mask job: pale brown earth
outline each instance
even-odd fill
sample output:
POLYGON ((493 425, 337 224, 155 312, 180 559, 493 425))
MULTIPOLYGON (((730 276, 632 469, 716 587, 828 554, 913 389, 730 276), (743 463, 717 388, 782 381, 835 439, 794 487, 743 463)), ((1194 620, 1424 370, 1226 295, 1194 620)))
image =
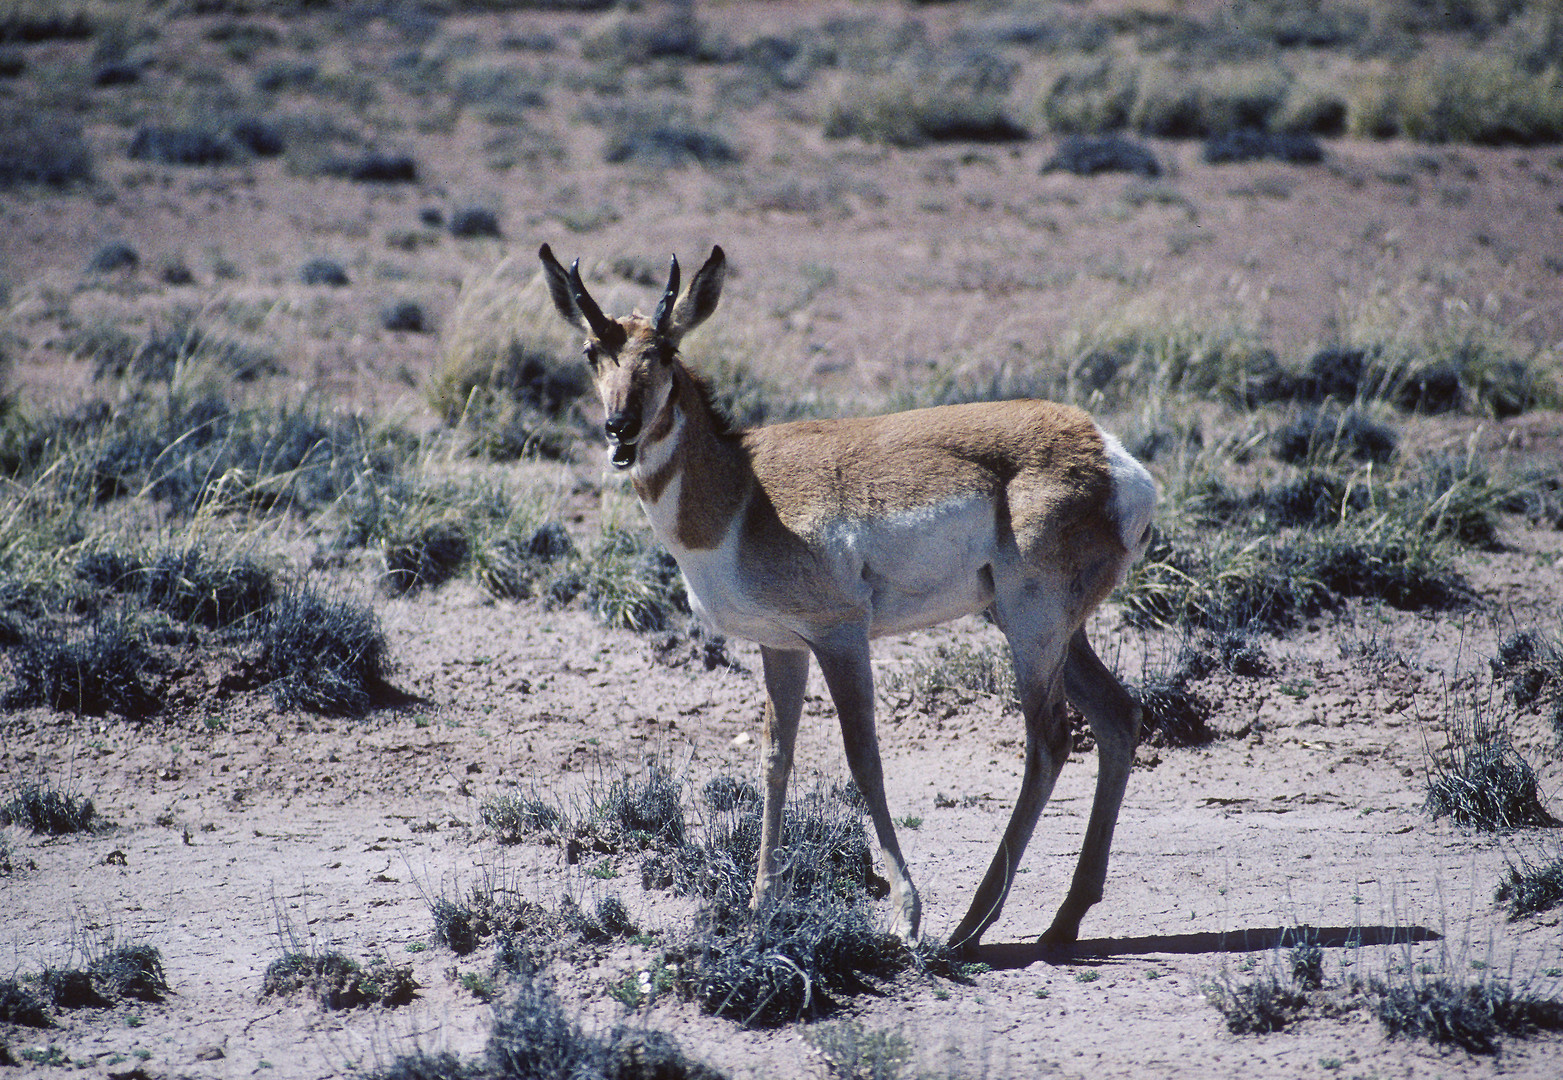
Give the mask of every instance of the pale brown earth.
MULTIPOLYGON (((270 392, 436 427, 419 391, 448 340, 463 282, 528 279, 539 242, 594 265, 625 254, 659 270, 669 250, 691 265, 720 241, 736 269, 709 334, 782 386, 858 409, 938 368, 991 367, 1049 337, 1134 316, 1253 326, 1287 356, 1329 339, 1342 312, 1377 311, 1397 325, 1478 317, 1537 347, 1562 334, 1563 152, 1331 140, 1323 167, 1201 165, 1196 143, 1150 141, 1173 170, 1149 200, 1133 181, 1039 173, 1053 141, 898 150, 822 138, 810 99, 777 94, 742 112, 720 105, 721 68, 691 68, 682 76, 696 116, 712 115, 744 154, 740 166, 659 170, 601 164, 601 134, 579 111, 614 100, 557 80, 523 127, 496 126, 387 84, 365 115, 329 99, 288 105, 336 113, 371 142, 415 153, 419 183, 381 187, 300 176, 281 160, 195 170, 129 162, 117 101, 137 117, 197 97, 189 73, 230 63, 202 34, 219 16, 161 18, 141 86, 77 91, 99 174, 85 190, 0 192, 0 279, 14 383, 35 401, 67 404, 98 391, 68 345, 71 331, 100 322, 139 328, 183 307, 269 342, 288 368, 270 392), (459 241, 417 223, 417 210, 472 203, 498 211, 504 240, 459 241), (393 334, 379 328, 378 308, 399 296, 423 302, 441 335, 393 334), (322 253, 345 262, 355 284, 332 291, 298 284, 297 266, 322 253), (82 272, 93 251, 119 238, 140 250, 142 269, 110 276, 82 272), (173 256, 190 264, 195 285, 163 286, 154 268, 173 256)), ((10 831, 22 868, 0 881, 0 965, 23 973, 78 960, 81 943, 108 935, 157 945, 174 991, 165 1003, 63 1013, 57 1030, 5 1032, 13 1050, 53 1044, 95 1075, 141 1065, 149 1076, 320 1078, 382 1063, 411 1048, 479 1051, 491 1014, 454 977, 486 968, 487 949, 461 960, 433 942, 428 902, 494 874, 541 901, 617 893, 644 928, 677 930, 690 903, 641 888, 633 855, 609 883, 564 865, 557 847, 499 845, 476 825, 476 799, 517 786, 571 795, 660 759, 698 785, 717 773, 754 776, 761 697, 756 649, 730 643, 744 671, 659 663, 652 638, 599 627, 584 611, 493 600, 466 582, 387 600, 370 565, 343 570, 343 586, 372 601, 390 637, 396 684, 418 700, 353 721, 276 713, 262 697, 190 702, 172 718, 138 726, 29 709, 0 719, 0 774, 50 777, 92 797, 112 829, 51 840, 10 831), (422 992, 411 1006, 328 1013, 300 999, 260 1000, 261 972, 294 943, 412 965, 422 992)), ((1385 1036, 1366 1014, 1310 1019, 1278 1035, 1230 1035, 1205 989, 1274 960, 1277 931, 1308 924, 1359 973, 1434 962, 1459 975, 1480 963, 1554 995, 1563 958, 1558 911, 1510 923, 1492 897, 1509 857, 1557 848, 1537 835, 1472 833, 1424 813, 1426 762, 1467 697, 1491 698, 1486 659, 1514 627, 1558 629, 1563 607, 1563 537, 1509 520, 1503 552, 1463 554, 1460 566, 1481 602, 1467 611, 1423 617, 1358 605, 1266 645, 1275 678, 1207 680, 1222 738, 1201 749, 1142 748, 1120 821, 1105 900, 1087 917, 1074 958, 1044 957, 1033 944, 1063 895, 1095 775, 1089 754, 1071 759, 981 958, 993 966, 967 984, 908 974, 845 1009, 866 1030, 900 1029, 926 1071, 968 1076, 1556 1077, 1558 1035, 1506 1041, 1495 1058, 1385 1036), (1368 642, 1377 663, 1346 658, 1368 642)), ((952 928, 987 862, 1019 782, 1021 723, 987 698, 940 704, 883 694, 881 732, 892 811, 924 820, 901 834, 933 936, 952 928)), ((649 949, 622 944, 551 969, 570 1008, 596 1030, 626 1021, 673 1033, 690 1054, 741 1078, 827 1075, 803 1024, 752 1032, 670 997, 632 1014, 606 988, 650 961, 649 949)), ((376 74, 404 49, 494 51, 505 34, 554 34, 559 54, 524 61, 567 69, 594 17, 521 13, 454 16, 411 45, 383 19, 344 28, 328 14, 267 24, 314 34, 322 67, 376 74)), ((1542 412, 1499 423, 1467 417, 1407 424, 1412 447, 1512 447, 1535 463, 1558 461, 1563 417, 1542 412)), ((923 21, 935 37, 960 24, 964 8, 790 4, 703 6, 700 17, 738 37, 843 11, 923 21)), ((572 465, 516 468, 508 482, 584 492, 563 500, 573 529, 595 525, 598 487, 618 485, 586 445, 572 465)), ((29 74, 7 85, 0 109, 26 109, 67 95, 37 73, 79 78, 90 43, 27 45, 29 74)), ((831 710, 815 680, 798 749, 801 786, 846 775, 831 710)), ((1178 644, 1126 628, 1111 606, 1093 624, 1099 651, 1131 679, 1178 644)), ((1522 712, 1514 731, 1556 813, 1563 763, 1543 717, 1522 712)), ((879 648, 884 667, 927 655, 938 642, 997 642, 993 628, 971 620, 879 648)), ((651 303, 654 290, 601 277, 605 304, 651 303)))

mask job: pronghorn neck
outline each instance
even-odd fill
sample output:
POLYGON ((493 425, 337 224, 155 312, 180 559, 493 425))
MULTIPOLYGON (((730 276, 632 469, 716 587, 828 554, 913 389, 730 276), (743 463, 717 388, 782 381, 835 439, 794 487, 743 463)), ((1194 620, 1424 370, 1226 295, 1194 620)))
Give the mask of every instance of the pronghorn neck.
POLYGON ((745 500, 754 475, 739 440, 728 434, 712 407, 706 388, 675 359, 670 394, 640 441, 636 463, 631 472, 632 483, 660 539, 666 544, 689 550, 717 547, 745 500))

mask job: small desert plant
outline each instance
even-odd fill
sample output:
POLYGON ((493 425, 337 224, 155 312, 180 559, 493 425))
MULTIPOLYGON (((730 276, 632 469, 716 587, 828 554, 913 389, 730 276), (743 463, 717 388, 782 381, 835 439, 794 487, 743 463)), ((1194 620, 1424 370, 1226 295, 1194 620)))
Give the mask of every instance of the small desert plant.
POLYGON ((1393 430, 1351 410, 1336 413, 1325 409, 1304 412, 1273 435, 1273 453, 1278 460, 1292 464, 1316 463, 1326 465, 1347 459, 1379 463, 1389 462, 1397 452, 1398 438, 1393 430))
POLYGON ((971 78, 965 69, 952 68, 863 75, 843 88, 831 105, 823 129, 828 138, 854 137, 904 147, 947 141, 1010 142, 1027 139, 1029 132, 1009 114, 1002 86, 971 78))
MULTIPOLYGON (((1490 664, 1495 679, 1508 679, 1504 698, 1519 708, 1528 707, 1547 695, 1558 695, 1563 689, 1563 645, 1537 630, 1514 631, 1503 640, 1490 664)), ((1563 702, 1559 702, 1559 716, 1563 716, 1563 702)))
POLYGON ((1533 863, 1522 856, 1509 862, 1505 878, 1497 888, 1495 899, 1508 905, 1510 920, 1553 909, 1563 903, 1563 854, 1533 863))
POLYGON ((94 828, 97 815, 92 800, 57 788, 47 782, 23 784, 12 799, 0 806, 0 825, 13 825, 25 828, 36 834, 51 835, 65 835, 90 831, 94 828))
POLYGON ((1140 702, 1144 711, 1141 739, 1155 746, 1184 747, 1202 745, 1213 740, 1215 735, 1208 722, 1215 710, 1209 700, 1192 685, 1213 671, 1216 665, 1215 659, 1206 652, 1187 644, 1171 662, 1154 663, 1147 659, 1145 673, 1131 691, 1140 702))
POLYGON ((1526 1036, 1538 1030, 1563 1029, 1563 1002, 1519 988, 1499 977, 1470 982, 1436 973, 1425 977, 1413 969, 1390 979, 1374 979, 1369 982, 1370 1007, 1389 1036, 1419 1037, 1431 1042, 1458 1045, 1472 1053, 1495 1054, 1501 1035, 1526 1036))
POLYGON ((908 692, 928 703, 940 697, 953 695, 957 700, 968 701, 978 695, 998 699, 1006 710, 1018 711, 1019 706, 1012 663, 1006 651, 990 646, 974 647, 961 643, 936 646, 932 656, 912 662, 905 671, 896 671, 885 678, 882 685, 887 692, 908 692))
POLYGON ((652 1076, 672 1080, 722 1080, 722 1073, 686 1057, 672 1038, 659 1032, 618 1028, 604 1037, 588 1033, 565 1015, 554 989, 539 976, 524 976, 516 980, 505 1003, 497 1008, 479 1071, 484 1075, 524 1078, 567 1077, 588 1080, 630 1080, 652 1076))
POLYGON ((854 1021, 839 1021, 814 1027, 804 1036, 826 1060, 833 1076, 855 1080, 896 1080, 904 1075, 914 1056, 913 1047, 901 1032, 895 1029, 869 1030, 854 1021))
POLYGON ((597 810, 597 815, 604 819, 610 829, 626 833, 659 847, 680 847, 684 842, 686 829, 680 786, 666 770, 657 765, 651 765, 640 776, 619 778, 610 784, 597 810))
POLYGON ((564 816, 557 807, 537 796, 514 793, 489 795, 480 802, 478 813, 480 822, 494 833, 500 843, 514 844, 536 834, 557 832, 565 826, 564 816))
POLYGON ((760 825, 758 804, 745 801, 710 824, 704 845, 679 852, 674 886, 705 898, 693 931, 669 952, 678 965, 677 988, 707 1011, 751 1025, 766 1026, 829 1013, 843 997, 871 989, 873 981, 903 968, 910 956, 897 940, 875 930, 867 903, 870 895, 883 895, 882 882, 874 878, 860 811, 840 796, 821 792, 787 804, 778 854, 782 878, 759 911, 749 911, 748 900, 757 862, 760 825))
POLYGON ((330 1010, 345 1009, 367 1004, 402 1005, 412 1000, 418 987, 410 967, 396 967, 379 958, 363 965, 334 950, 321 953, 290 952, 270 964, 263 977, 261 997, 277 997, 305 991, 330 1010))
POLYGON ((1210 995, 1211 1001, 1226 1019, 1228 1030, 1235 1034, 1254 1034, 1280 1031, 1300 1016, 1309 1004, 1307 993, 1294 984, 1285 974, 1268 970, 1244 982, 1226 981, 1217 985, 1210 995))
POLYGON ((1456 824, 1486 830, 1549 826, 1558 823, 1540 801, 1538 780, 1533 768, 1512 745, 1504 719, 1479 702, 1465 703, 1466 716, 1460 716, 1460 703, 1454 705, 1446 722, 1449 750, 1431 760, 1425 808, 1436 817, 1449 816, 1456 824))

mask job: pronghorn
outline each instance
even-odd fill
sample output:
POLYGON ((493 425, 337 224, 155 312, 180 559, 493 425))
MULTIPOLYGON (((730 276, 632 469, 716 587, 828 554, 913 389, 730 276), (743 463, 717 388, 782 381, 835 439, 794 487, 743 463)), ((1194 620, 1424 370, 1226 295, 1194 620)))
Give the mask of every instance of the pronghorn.
POLYGON ((765 792, 754 905, 761 905, 777 871, 775 855, 811 653, 817 659, 839 716, 849 767, 869 811, 890 883, 894 931, 911 941, 920 933, 921 908, 888 811, 875 726, 870 640, 988 610, 1009 641, 1027 733, 1023 782, 1003 840, 949 945, 969 952, 1000 913, 1026 845, 1071 747, 1064 698, 1087 717, 1100 751, 1095 797, 1072 885, 1043 942, 1073 943, 1084 912, 1101 898, 1112 836, 1139 734, 1140 707, 1095 655, 1082 624, 1149 545, 1156 487, 1144 467, 1079 409, 1037 400, 954 405, 868 418, 810 420, 730 432, 713 411, 707 387, 678 359, 680 339, 714 313, 722 287, 726 258, 718 246, 681 295, 676 256, 655 316, 606 317, 584 287, 577 262, 567 272, 545 243, 538 252, 555 307, 586 335, 584 353, 604 409, 613 467, 627 471, 657 537, 678 560, 694 611, 722 632, 760 644, 767 699, 762 740, 765 792))

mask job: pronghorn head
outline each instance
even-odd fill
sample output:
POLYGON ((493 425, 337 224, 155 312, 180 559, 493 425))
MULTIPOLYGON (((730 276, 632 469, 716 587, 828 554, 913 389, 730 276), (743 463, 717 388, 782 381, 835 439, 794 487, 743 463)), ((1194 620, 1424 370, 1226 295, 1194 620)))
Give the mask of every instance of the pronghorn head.
POLYGON ((605 432, 613 447, 611 459, 616 469, 632 467, 643 430, 652 426, 668 403, 672 391, 678 346, 684 335, 709 317, 717 305, 725 272, 725 255, 717 246, 683 293, 679 295, 680 273, 676 255, 671 261, 668 283, 652 318, 638 312, 616 319, 607 317, 585 289, 577 260, 567 272, 546 243, 538 250, 553 301, 561 316, 587 333, 583 351, 605 411, 605 432))

